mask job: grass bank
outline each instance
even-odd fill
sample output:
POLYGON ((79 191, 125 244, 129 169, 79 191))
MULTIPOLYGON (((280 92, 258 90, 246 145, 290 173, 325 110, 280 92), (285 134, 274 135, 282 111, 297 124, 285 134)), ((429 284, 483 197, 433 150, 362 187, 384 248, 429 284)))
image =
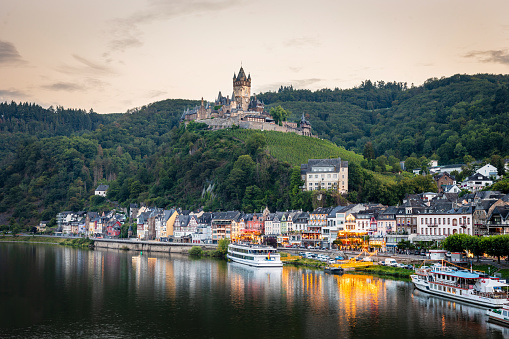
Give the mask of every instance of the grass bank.
POLYGON ((357 268, 356 271, 361 272, 374 274, 391 276, 405 278, 410 278, 410 275, 414 273, 414 272, 415 271, 402 268, 394 267, 383 266, 377 265, 372 265, 374 266, 363 267, 357 268))
POLYGON ((509 269, 500 269, 500 270, 495 266, 487 264, 482 264, 478 265, 474 265, 472 266, 473 270, 482 271, 492 275, 495 273, 500 273, 502 276, 502 278, 509 279, 509 269))
POLYGON ((60 242, 61 245, 79 248, 90 248, 94 246, 94 241, 88 238, 80 238, 76 239, 65 239, 64 241, 60 242))

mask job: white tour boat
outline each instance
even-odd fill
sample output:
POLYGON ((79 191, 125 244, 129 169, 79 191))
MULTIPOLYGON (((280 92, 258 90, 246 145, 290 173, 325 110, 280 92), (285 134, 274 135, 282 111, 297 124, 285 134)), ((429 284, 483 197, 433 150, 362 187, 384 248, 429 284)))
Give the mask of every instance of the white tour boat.
POLYGON ((509 285, 495 277, 491 277, 484 273, 473 271, 461 270, 451 267, 443 266, 439 264, 431 266, 424 266, 416 270, 415 274, 411 275, 412 281, 417 289, 433 294, 489 308, 502 308, 504 304, 508 302, 508 291, 509 285))
POLYGON ((228 246, 227 258, 235 262, 256 267, 282 267, 283 264, 280 259, 280 256, 277 250, 271 247, 252 244, 243 244, 233 243, 228 246))
POLYGON ((503 324, 507 326, 509 326, 509 306, 508 304, 504 304, 502 309, 490 309, 486 312, 489 321, 503 324))

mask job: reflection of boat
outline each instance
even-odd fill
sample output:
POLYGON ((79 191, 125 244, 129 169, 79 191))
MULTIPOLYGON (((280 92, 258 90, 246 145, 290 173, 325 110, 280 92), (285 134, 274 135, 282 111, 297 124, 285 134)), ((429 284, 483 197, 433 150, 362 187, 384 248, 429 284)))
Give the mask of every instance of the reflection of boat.
POLYGON ((508 302, 509 293, 501 288, 505 287, 509 287, 509 285, 498 280, 498 278, 488 276, 487 274, 478 272, 470 272, 466 270, 461 270, 437 264, 431 267, 425 266, 418 269, 415 274, 411 275, 412 282, 417 289, 433 294, 446 297, 480 306, 492 308, 501 308, 504 304, 508 302))
POLYGON ((507 326, 509 326, 509 306, 508 304, 504 304, 502 309, 488 309, 486 313, 488 317, 488 320, 494 322, 503 324, 507 326))
POLYGON ((339 266, 327 266, 324 268, 324 272, 326 273, 335 274, 340 274, 344 273, 344 269, 339 266))
POLYGON ((258 267, 282 267, 283 264, 280 259, 280 256, 276 249, 267 246, 263 246, 252 244, 229 244, 228 249, 227 258, 233 261, 251 266, 258 267))

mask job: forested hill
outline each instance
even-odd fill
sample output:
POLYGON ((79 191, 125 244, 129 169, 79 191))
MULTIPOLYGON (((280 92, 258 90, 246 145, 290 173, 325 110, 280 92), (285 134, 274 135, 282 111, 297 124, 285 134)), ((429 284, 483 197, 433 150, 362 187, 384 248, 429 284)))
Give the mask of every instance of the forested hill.
POLYGON ((437 157, 443 164, 463 161, 464 155, 469 155, 479 160, 494 155, 509 156, 509 133, 506 126, 509 118, 509 76, 481 74, 475 75, 458 75, 446 78, 427 80, 422 86, 408 86, 404 83, 366 81, 356 88, 343 90, 337 89, 324 89, 313 92, 308 90, 296 90, 291 87, 282 87, 276 92, 261 93, 256 96, 270 107, 278 105, 293 112, 288 120, 298 120, 303 112, 313 126, 314 134, 361 154, 366 143, 371 141, 375 149, 375 156, 386 155, 393 155, 401 159, 411 156, 437 157))
POLYGON ((308 210, 319 204, 337 204, 345 202, 345 197, 331 194, 319 200, 310 192, 301 192, 299 170, 293 167, 313 158, 340 157, 350 162, 348 200, 352 202, 373 201, 391 205, 397 204, 405 194, 433 190, 435 186, 429 177, 418 177, 374 174, 365 168, 381 172, 398 172, 399 160, 411 155, 429 157, 436 154, 441 163, 461 161, 468 155, 480 160, 495 154, 507 157, 509 143, 506 123, 509 119, 509 77, 501 75, 458 75, 448 78, 430 80, 418 87, 399 83, 365 82, 357 88, 346 90, 322 90, 314 92, 283 87, 276 93, 264 93, 257 96, 270 106, 279 105, 292 111, 290 120, 297 120, 304 112, 312 124, 315 134, 334 142, 290 134, 234 129, 214 132, 205 130, 206 125, 193 123, 186 127, 178 123, 183 110, 200 102, 180 99, 161 101, 120 114, 99 115, 91 111, 56 108, 45 109, 35 104, 0 103, 0 225, 33 225, 41 220, 54 220, 56 213, 65 210, 90 210, 101 211, 112 207, 107 200, 93 195, 94 189, 99 183, 110 184, 109 199, 123 205, 135 202, 161 207, 177 206, 188 209, 203 207, 209 210, 241 209, 248 212, 268 206, 271 210, 302 209, 308 210), (374 152, 368 159, 383 155, 374 161, 367 161, 350 150, 362 153, 368 141, 372 141, 374 152))

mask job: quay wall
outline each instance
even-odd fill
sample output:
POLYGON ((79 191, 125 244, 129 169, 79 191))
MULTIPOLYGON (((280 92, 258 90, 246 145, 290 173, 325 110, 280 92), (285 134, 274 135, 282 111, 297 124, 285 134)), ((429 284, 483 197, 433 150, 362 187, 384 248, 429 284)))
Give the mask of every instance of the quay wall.
POLYGON ((213 250, 217 249, 217 246, 212 244, 205 245, 182 243, 169 243, 146 241, 127 241, 107 239, 94 239, 94 244, 96 248, 103 248, 120 250, 141 251, 151 252, 170 253, 175 253, 188 254, 188 251, 194 246, 200 246, 204 250, 213 250))

